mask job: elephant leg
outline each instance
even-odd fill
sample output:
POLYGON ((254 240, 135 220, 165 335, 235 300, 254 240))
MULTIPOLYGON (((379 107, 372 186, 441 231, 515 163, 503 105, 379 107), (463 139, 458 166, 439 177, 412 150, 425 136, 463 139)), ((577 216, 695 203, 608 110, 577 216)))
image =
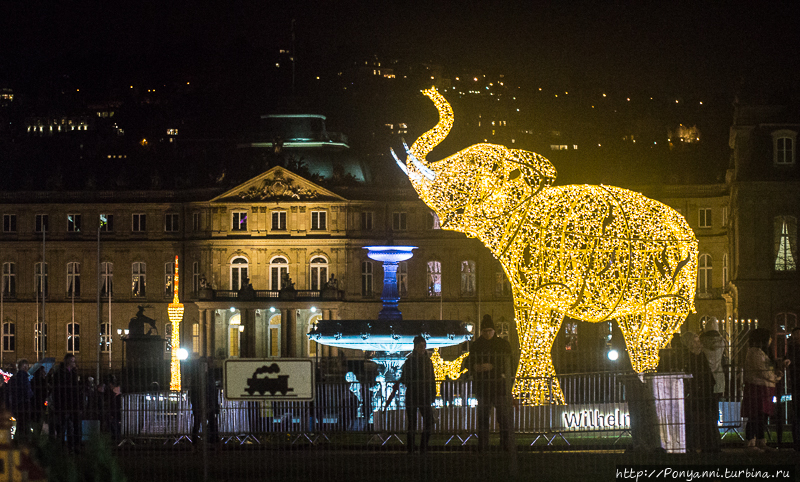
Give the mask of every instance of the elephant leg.
POLYGON ((690 309, 688 302, 682 298, 676 297, 663 297, 647 305, 645 312, 625 316, 618 319, 619 326, 623 334, 633 370, 638 373, 651 372, 656 370, 659 360, 659 351, 668 345, 674 334, 686 318, 690 309))
POLYGON ((551 352, 553 343, 559 330, 564 314, 553 311, 549 311, 541 313, 517 307, 516 312, 517 323, 520 340, 520 360, 512 393, 526 405, 565 404, 565 400, 558 381, 552 361, 551 352))

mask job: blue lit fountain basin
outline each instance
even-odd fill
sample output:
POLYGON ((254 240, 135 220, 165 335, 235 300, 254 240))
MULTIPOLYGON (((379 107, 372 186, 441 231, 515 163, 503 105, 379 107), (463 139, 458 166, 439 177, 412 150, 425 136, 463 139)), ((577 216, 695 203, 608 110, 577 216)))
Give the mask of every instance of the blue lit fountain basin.
POLYGON ((415 246, 367 246, 362 249, 368 249, 368 257, 376 261, 396 263, 408 260, 413 256, 412 250, 417 249, 415 246))
POLYGON ((457 345, 472 339, 472 334, 468 331, 465 323, 458 320, 396 320, 392 321, 372 320, 321 320, 308 335, 310 340, 325 345, 348 349, 394 353, 413 350, 413 339, 420 334, 425 338, 428 349, 457 345))

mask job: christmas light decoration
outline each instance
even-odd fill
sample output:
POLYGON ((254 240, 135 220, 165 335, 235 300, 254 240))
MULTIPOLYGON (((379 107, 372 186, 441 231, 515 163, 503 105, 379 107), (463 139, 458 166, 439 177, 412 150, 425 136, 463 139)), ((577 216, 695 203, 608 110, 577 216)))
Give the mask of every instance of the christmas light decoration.
POLYGON ((422 92, 433 101, 439 113, 439 122, 409 147, 405 163, 395 157, 423 201, 437 213, 441 227, 479 238, 501 263, 512 285, 521 357, 513 392, 524 404, 565 403, 551 359, 551 348, 564 316, 593 323, 616 319, 624 336, 633 369, 640 373, 656 369, 659 353, 694 307, 697 260, 697 241, 685 218, 668 206, 632 191, 612 186, 574 185, 551 187, 558 172, 546 158, 535 153, 492 144, 476 144, 439 161, 427 162, 426 155, 448 135, 454 120, 452 108, 434 87, 422 92))
POLYGON ((174 268, 173 287, 174 293, 173 302, 168 305, 168 316, 172 325, 171 342, 171 367, 170 390, 177 391, 181 391, 181 380, 180 361, 178 354, 180 347, 180 323, 182 320, 184 312, 184 305, 179 302, 178 290, 179 280, 179 274, 178 257, 176 254, 175 259, 174 268))
POLYGON ((469 353, 464 353, 456 359, 452 361, 446 361, 442 359, 437 347, 435 348, 431 358, 433 364, 436 381, 436 395, 437 397, 441 396, 441 383, 447 378, 454 380, 458 379, 461 374, 465 373, 467 369, 461 369, 462 363, 469 353))

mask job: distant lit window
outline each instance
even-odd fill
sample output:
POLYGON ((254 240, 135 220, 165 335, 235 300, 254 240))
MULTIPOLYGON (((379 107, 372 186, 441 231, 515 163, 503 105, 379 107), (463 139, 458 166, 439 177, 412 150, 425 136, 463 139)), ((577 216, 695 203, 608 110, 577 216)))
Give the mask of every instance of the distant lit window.
POLYGON ((793 165, 795 164, 795 154, 796 132, 788 130, 781 130, 772 133, 773 138, 774 164, 782 166, 793 165))
POLYGON ((134 262, 132 265, 132 290, 131 295, 135 297, 144 297, 146 293, 146 264, 143 262, 134 262))
POLYGON ((48 350, 48 323, 36 323, 34 326, 34 352, 40 353, 48 350))
POLYGON ((565 351, 573 351, 577 349, 578 335, 577 331, 578 325, 576 321, 566 321, 563 323, 563 327, 565 338, 565 351))
POLYGON ((73 322, 67 324, 67 353, 76 353, 80 352, 80 324, 73 322))
POLYGON ((200 288, 200 277, 199 262, 195 261, 192 265, 192 289, 193 293, 197 293, 200 288))
POLYGON ((311 211, 311 230, 327 230, 327 211, 311 211))
POLYGON ((172 298, 174 291, 174 262, 165 263, 164 294, 164 298, 172 298))
POLYGON ((178 134, 178 129, 167 129, 167 135, 173 136, 177 136, 178 134))
POLYGON ((775 262, 774 266, 776 271, 797 271, 797 219, 793 216, 777 216, 774 220, 774 256, 775 262))
POLYGON ((284 280, 289 279, 289 267, 288 260, 281 256, 273 258, 270 262, 270 290, 281 290, 284 286, 284 280))
POLYGON ((712 212, 711 208, 700 208, 698 211, 699 218, 698 223, 699 228, 712 228, 712 212))
POLYGON ((111 350, 111 344, 113 339, 112 328, 111 323, 105 322, 100 325, 101 334, 100 338, 101 352, 104 353, 109 353, 111 350))
POLYGON ((429 261, 427 264, 427 288, 429 297, 440 297, 442 294, 442 282, 441 263, 438 261, 429 261))
POLYGON ((232 231, 247 231, 247 211, 233 211, 232 214, 232 231))

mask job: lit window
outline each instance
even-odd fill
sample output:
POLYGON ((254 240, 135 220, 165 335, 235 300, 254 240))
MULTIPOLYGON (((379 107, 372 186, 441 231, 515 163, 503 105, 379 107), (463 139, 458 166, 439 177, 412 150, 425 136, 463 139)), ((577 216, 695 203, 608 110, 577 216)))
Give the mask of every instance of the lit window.
POLYGON ((163 292, 165 298, 172 298, 174 293, 174 286, 173 282, 174 276, 174 262, 165 263, 164 294, 163 292))
POLYGON ((578 337, 577 331, 578 325, 576 321, 566 321, 563 323, 564 329, 563 327, 565 338, 565 351, 573 351, 577 349, 577 345, 578 337))
POLYGON ((440 297, 442 293, 442 286, 441 263, 438 261, 431 261, 427 263, 427 281, 428 297, 440 297))
POLYGON ((68 220, 67 231, 70 232, 76 233, 81 231, 81 214, 68 214, 68 220))
POLYGON ((699 216, 698 221, 698 228, 712 228, 712 212, 711 208, 700 208, 698 211, 699 216))
POLYGON ((232 213, 232 231, 247 231, 247 211, 236 211, 232 213))
POLYGON ((286 211, 272 211, 272 230, 276 230, 283 231, 287 229, 286 222, 286 211))
POLYGON ((327 212, 325 211, 311 211, 311 230, 327 230, 327 225, 326 220, 327 212))
POLYGON ((112 329, 111 324, 106 322, 100 325, 101 334, 100 338, 101 352, 104 353, 109 353, 111 350, 111 346, 113 338, 113 334, 111 332, 112 329))
POLYGON ((36 323, 34 326, 34 351, 41 354, 43 350, 47 352, 48 346, 47 340, 48 330, 48 325, 45 323, 36 323))
POLYGON ((797 255, 797 219, 793 216, 779 216, 774 219, 774 247, 775 271, 796 271, 797 255))

